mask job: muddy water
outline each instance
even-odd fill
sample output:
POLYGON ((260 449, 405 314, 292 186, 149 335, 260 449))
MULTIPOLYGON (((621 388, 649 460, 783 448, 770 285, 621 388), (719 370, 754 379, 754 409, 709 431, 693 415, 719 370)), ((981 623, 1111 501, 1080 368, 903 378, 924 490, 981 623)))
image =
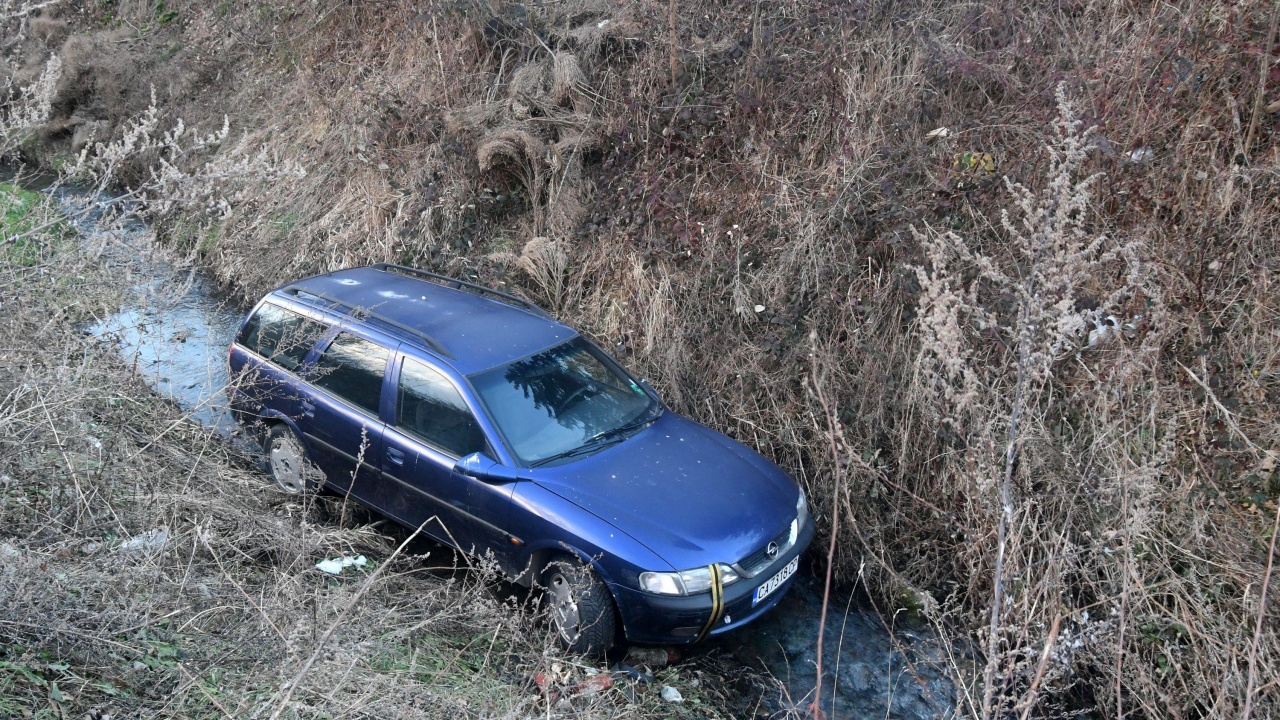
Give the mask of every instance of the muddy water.
MULTIPOLYGON (((829 601, 823 645, 823 680, 820 700, 821 708, 828 718, 945 718, 955 714, 955 689, 940 663, 946 658, 937 638, 927 627, 904 618, 885 617, 866 608, 866 600, 857 592, 846 588, 834 591, 829 601)), ((786 690, 770 700, 774 710, 806 709, 815 699, 819 620, 822 616, 822 579, 808 572, 798 576, 787 596, 768 614, 748 626, 705 643, 705 652, 729 652, 737 661, 775 677, 786 690)))
MULTIPOLYGON (((128 299, 118 313, 94 323, 88 331, 114 347, 156 391, 174 400, 198 421, 228 432, 235 428, 226 408, 226 353, 245 310, 227 301, 213 278, 186 261, 172 257, 156 245, 149 227, 134 218, 107 222, 99 212, 89 212, 76 222, 90 252, 100 252, 106 269, 127 291, 128 299)), ((846 589, 837 593, 830 603, 824 640, 822 709, 828 718, 933 718, 954 715, 954 688, 939 669, 942 652, 927 629, 882 618, 846 589)), ((774 611, 755 623, 690 650, 685 656, 714 656, 757 669, 778 679, 784 690, 764 700, 770 711, 803 711, 814 699, 818 627, 822 609, 820 581, 815 576, 800 574, 789 593, 774 611)), ((74 215, 87 200, 71 191, 54 191, 69 213, 74 215)))

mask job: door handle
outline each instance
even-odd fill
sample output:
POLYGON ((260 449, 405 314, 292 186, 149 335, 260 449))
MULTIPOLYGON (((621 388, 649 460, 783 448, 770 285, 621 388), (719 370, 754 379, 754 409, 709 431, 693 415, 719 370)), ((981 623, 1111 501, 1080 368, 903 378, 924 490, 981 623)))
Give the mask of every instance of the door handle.
POLYGON ((309 417, 314 417, 315 405, 309 401, 303 400, 301 403, 301 407, 305 416, 311 418, 309 417))
POLYGON ((404 454, 401 450, 394 448, 387 448, 387 458, 389 462, 398 465, 403 465, 405 457, 404 454))

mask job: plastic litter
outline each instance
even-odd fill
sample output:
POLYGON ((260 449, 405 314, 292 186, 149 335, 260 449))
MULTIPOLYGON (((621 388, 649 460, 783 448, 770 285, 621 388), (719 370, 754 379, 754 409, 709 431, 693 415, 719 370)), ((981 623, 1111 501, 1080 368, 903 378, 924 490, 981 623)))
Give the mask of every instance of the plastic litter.
POLYGON ((355 557, 345 556, 338 558, 327 559, 317 562, 315 567, 323 572, 333 575, 340 575, 345 568, 353 566, 360 567, 364 567, 368 562, 365 556, 360 555, 355 557))
POLYGON ((661 696, 663 700, 672 703, 682 703, 684 699, 680 692, 675 688, 671 686, 664 686, 661 691, 661 696))
POLYGON ((1134 164, 1141 164, 1149 162, 1154 158, 1154 152, 1151 147, 1143 147, 1131 151, 1128 156, 1129 161, 1134 164))
POLYGON ((155 528, 132 538, 122 543, 119 547, 121 553, 130 556, 152 555, 163 549, 168 539, 167 528, 155 528))

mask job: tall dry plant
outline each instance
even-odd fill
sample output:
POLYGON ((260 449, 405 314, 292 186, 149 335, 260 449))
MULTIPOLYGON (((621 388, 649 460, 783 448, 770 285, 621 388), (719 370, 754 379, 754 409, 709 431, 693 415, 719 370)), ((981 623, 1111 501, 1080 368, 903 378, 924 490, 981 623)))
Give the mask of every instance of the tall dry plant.
POLYGON ((37 80, 15 92, 10 79, 3 91, 4 99, 0 103, 0 160, 9 160, 21 146, 31 138, 38 127, 49 119, 52 103, 58 83, 62 75, 62 63, 58 55, 50 56, 37 80))
MULTIPOLYGON (((1223 681, 1222 671, 1245 664, 1245 644, 1209 659, 1192 655, 1191 627, 1212 625, 1205 635, 1222 639, 1244 635, 1230 625, 1265 616, 1243 597, 1207 597, 1193 584, 1179 583, 1181 543, 1206 533, 1204 514, 1184 507, 1186 476, 1174 465, 1183 421, 1172 386, 1161 379, 1164 345, 1173 336, 1163 283, 1154 278, 1143 236, 1122 241, 1102 231, 1092 198, 1101 174, 1082 175, 1095 139, 1061 88, 1046 177, 1039 190, 1006 180, 1014 208, 1002 217, 1002 231, 978 241, 928 228, 916 234, 929 262, 917 268, 919 345, 913 387, 925 430, 950 439, 951 448, 939 459, 940 483, 962 497, 957 530, 961 563, 971 581, 965 614, 982 649, 982 670, 966 698, 969 713, 984 718, 1059 711, 1080 682, 1113 715, 1130 709, 1147 716, 1193 712, 1187 699, 1203 697, 1207 707, 1234 708, 1245 693, 1242 680, 1223 681), (1179 683, 1177 703, 1170 703, 1169 682, 1179 683)), ((1226 583, 1249 573, 1251 559, 1218 557, 1226 583)), ((958 608, 925 603, 938 618, 958 608)), ((1256 667, 1260 657, 1256 642, 1247 664, 1256 667)), ((1243 538, 1229 523, 1221 531, 1243 538)))
POLYGON ((113 202, 129 201, 136 204, 136 209, 154 216, 164 216, 179 210, 218 220, 226 220, 233 205, 247 198, 246 186, 302 179, 307 173, 296 161, 274 158, 265 145, 253 150, 242 140, 233 146, 228 143, 231 133, 229 121, 224 117, 222 127, 205 135, 189 128, 180 117, 166 128, 162 126, 161 111, 153 88, 150 106, 142 113, 126 122, 119 137, 113 140, 87 144, 74 162, 64 172, 68 179, 90 184, 92 195, 102 195, 119 183, 121 170, 132 163, 144 162, 149 177, 113 198, 113 202))

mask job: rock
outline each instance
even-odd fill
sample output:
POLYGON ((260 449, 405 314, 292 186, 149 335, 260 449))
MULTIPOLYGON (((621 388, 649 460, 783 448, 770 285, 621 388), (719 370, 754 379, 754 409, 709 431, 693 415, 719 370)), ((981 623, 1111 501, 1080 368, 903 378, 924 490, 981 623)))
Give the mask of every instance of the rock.
POLYGON ((75 126, 72 139, 72 149, 76 154, 92 142, 106 141, 110 135, 110 123, 104 120, 82 120, 75 126))
POLYGON ((625 663, 634 666, 645 666, 651 669, 660 669, 665 667, 669 664, 670 660, 667 650, 662 648, 643 648, 633 647, 628 652, 624 660, 625 663))
POLYGON ((664 686, 661 691, 661 696, 664 701, 672 703, 682 703, 684 700, 680 692, 675 688, 671 686, 664 686))
POLYGON ((840 672, 842 683, 845 687, 857 693, 863 693, 867 691, 870 686, 871 680, 871 674, 870 670, 865 663, 859 662, 854 662, 840 668, 840 672))

